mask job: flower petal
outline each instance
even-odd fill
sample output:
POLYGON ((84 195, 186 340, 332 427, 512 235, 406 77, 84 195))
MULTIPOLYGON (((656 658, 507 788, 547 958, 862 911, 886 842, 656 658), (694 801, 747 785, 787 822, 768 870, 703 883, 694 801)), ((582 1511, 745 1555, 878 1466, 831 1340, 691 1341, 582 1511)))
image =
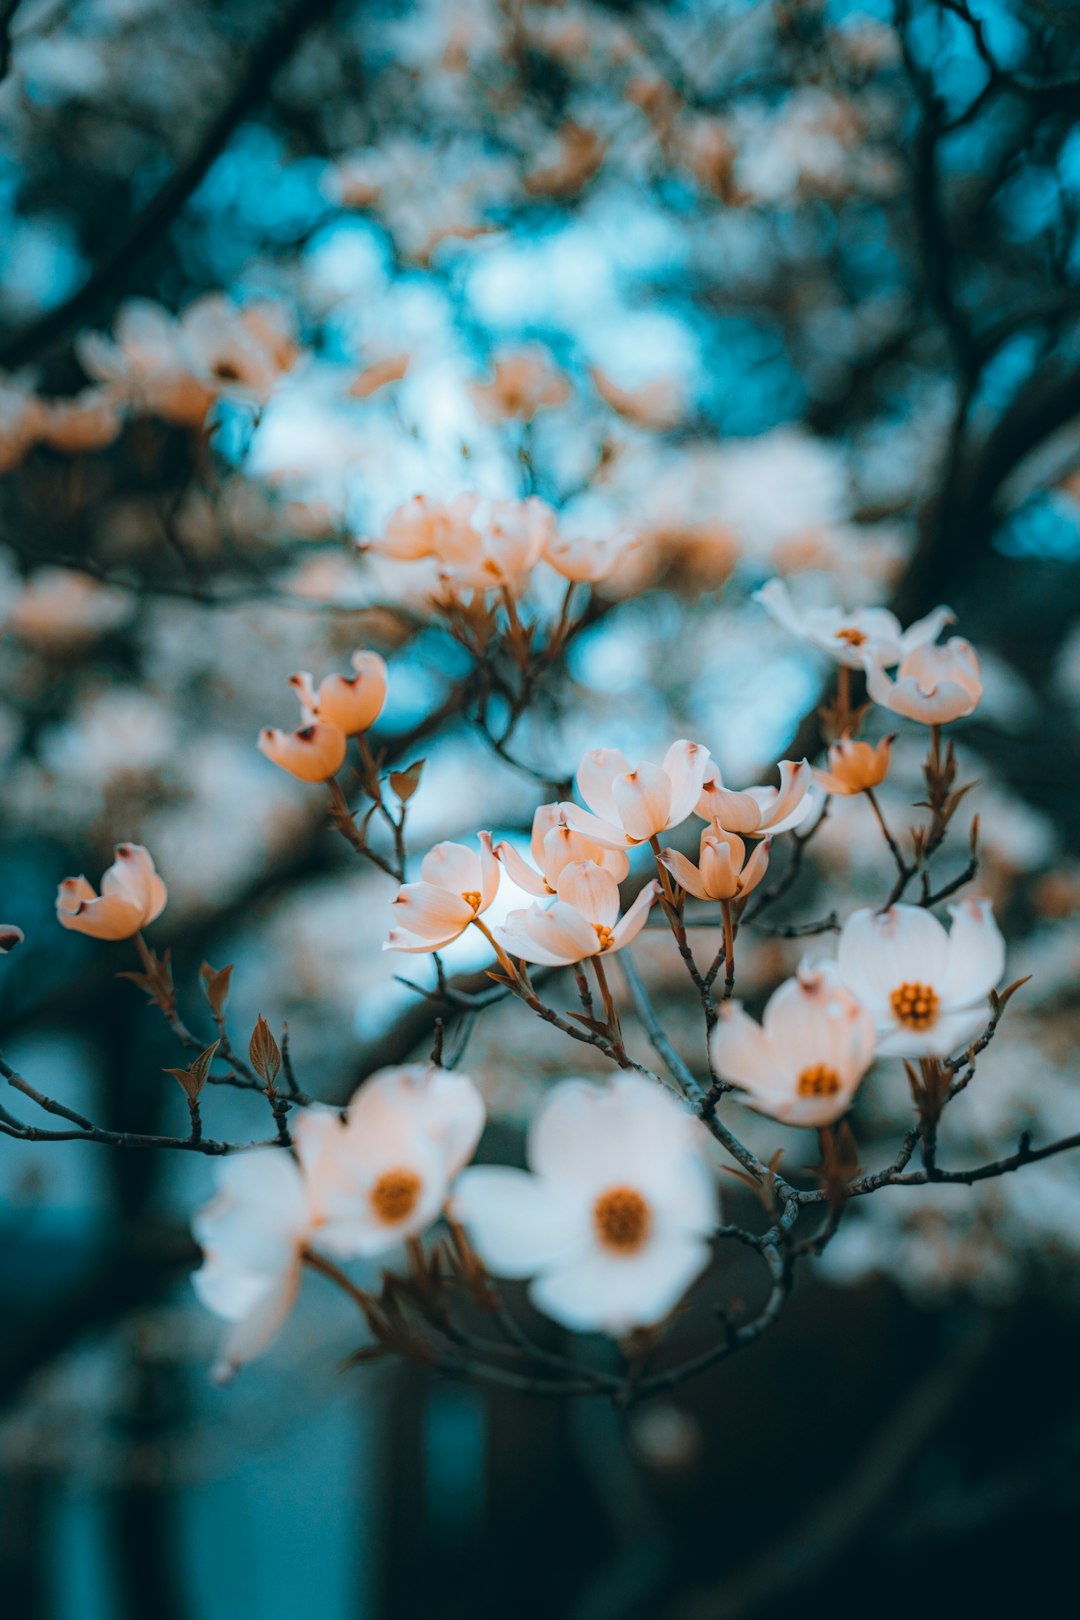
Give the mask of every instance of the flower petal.
POLYGON ((955 615, 949 607, 938 606, 927 615, 909 626, 901 635, 901 646, 905 655, 921 645, 934 642, 944 627, 949 624, 955 622, 955 615))
POLYGON ((621 825, 629 838, 636 842, 644 842, 671 825, 672 783, 665 770, 644 760, 633 770, 615 778, 611 791, 621 825))
POLYGON ((580 1080, 563 1081, 549 1093, 529 1128, 527 1162, 538 1175, 560 1185, 567 1184, 591 1198, 613 1185, 628 1183, 659 1203, 679 1198, 686 1155, 700 1144, 700 1127, 683 1103, 662 1087, 643 1078, 621 1076, 604 1086, 580 1080))
POLYGON ((692 741, 681 739, 671 745, 664 756, 662 768, 671 782, 668 827, 678 826, 692 813, 702 791, 703 780, 710 761, 709 750, 692 741))
POLYGON ((867 1007, 878 1021, 891 1022, 890 995, 904 983, 919 983, 930 986, 940 996, 948 959, 948 938, 942 925, 926 909, 899 903, 880 915, 867 908, 858 910, 846 920, 840 935, 837 960, 841 976, 855 997, 867 1007))
POLYGON ((416 1063, 381 1070, 367 1079, 354 1095, 348 1107, 346 1129, 358 1139, 376 1138, 391 1114, 408 1129, 425 1137, 444 1153, 451 1174, 455 1174, 474 1152, 485 1124, 485 1102, 473 1081, 467 1075, 446 1070, 432 1063, 416 1063))
POLYGON ((947 963, 939 993, 946 1009, 962 1008, 975 1001, 984 1006, 990 991, 1001 981, 1005 966, 1005 941, 994 918, 991 901, 982 899, 971 899, 948 907, 952 920, 949 939, 947 963))
POLYGON ((597 934, 586 918, 573 906, 557 901, 546 910, 538 905, 510 912, 501 928, 492 929, 500 945, 511 955, 539 965, 558 966, 573 964, 598 953, 600 946, 597 934))
POLYGON ((704 884, 700 870, 680 851, 670 848, 661 849, 659 860, 674 877, 679 885, 690 894, 699 899, 706 899, 710 898, 704 884))
POLYGON ((782 1095, 790 1089, 791 1079, 790 1066, 776 1049, 761 1026, 746 1014, 740 1002, 731 1000, 718 1004, 719 1017, 710 1041, 710 1053, 713 1066, 723 1078, 753 1094, 765 1096, 782 1095))
POLYGON ((572 1195, 566 1188, 521 1170, 496 1166, 474 1166, 460 1174, 452 1193, 452 1213, 465 1226, 470 1241, 482 1263, 497 1276, 516 1278, 528 1277, 559 1263, 564 1264, 587 1253, 593 1239, 586 1200, 572 1195))
POLYGON ((619 894, 618 885, 612 875, 594 862, 586 860, 567 865, 558 878, 556 892, 559 900, 577 909, 591 925, 612 928, 619 914, 619 894))
POLYGON ((528 1290, 534 1307, 574 1331, 601 1331, 618 1337, 638 1327, 652 1326, 665 1319, 710 1261, 710 1245, 701 1238, 673 1235, 650 1242, 639 1254, 624 1257, 597 1250, 580 1262, 555 1269, 536 1279, 528 1290))
POLYGON ((240 1368, 263 1354, 277 1338, 294 1304, 299 1291, 301 1268, 297 1262, 289 1268, 274 1285, 267 1287, 255 1305, 231 1326, 223 1341, 211 1375, 216 1382, 226 1382, 240 1368))
POLYGON ((448 891, 458 897, 467 892, 483 893, 483 879, 480 856, 466 845, 445 841, 437 844, 425 855, 421 863, 420 874, 422 881, 448 891))
POLYGON ((516 885, 538 898, 546 898, 550 891, 542 876, 525 860, 509 841, 503 839, 495 848, 495 855, 516 885))
POLYGON ((609 950, 614 951, 620 950, 632 942, 644 926, 651 908, 660 892, 660 886, 658 880, 652 880, 639 893, 624 915, 614 928, 609 950))
POLYGON ((402 886, 390 907, 395 928, 403 928, 408 932, 430 942, 429 949, 450 942, 468 926, 475 914, 474 908, 458 894, 427 880, 402 886))
POLYGON ((139 903, 118 890, 113 893, 81 901, 76 909, 71 908, 69 896, 65 896, 62 905, 58 899, 57 918, 64 928, 104 940, 118 940, 132 937, 143 925, 143 911, 139 903))
POLYGON ((621 751, 614 749, 597 749, 585 754, 580 763, 577 774, 578 791, 588 807, 602 820, 611 825, 620 826, 621 822, 612 793, 614 778, 629 773, 631 766, 621 751))
POLYGON ((500 880, 500 868, 494 853, 491 832, 481 831, 478 835, 480 850, 480 893, 481 897, 478 913, 484 912, 492 903, 497 893, 500 880))
POLYGON ((347 737, 367 731, 379 717, 385 701, 388 677, 386 664, 379 654, 371 651, 358 651, 351 656, 355 674, 351 678, 333 674, 325 677, 318 688, 317 713, 322 721, 338 726, 347 737))
POLYGON ((257 740, 258 749, 274 763, 300 780, 311 782, 326 781, 335 774, 344 761, 347 750, 347 738, 338 727, 316 721, 289 734, 275 728, 263 728, 257 740))
POLYGON ((989 1010, 976 1007, 941 1013, 928 1029, 920 1031, 895 1023, 885 1033, 879 1032, 877 1047, 878 1056, 912 1057, 928 1055, 949 1056, 958 1053, 981 1031, 987 1021, 989 1010))

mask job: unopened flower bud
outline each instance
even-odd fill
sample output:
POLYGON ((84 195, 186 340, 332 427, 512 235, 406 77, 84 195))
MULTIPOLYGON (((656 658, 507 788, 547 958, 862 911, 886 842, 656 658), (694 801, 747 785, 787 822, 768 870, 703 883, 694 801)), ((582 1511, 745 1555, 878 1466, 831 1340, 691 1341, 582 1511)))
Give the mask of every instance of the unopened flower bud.
POLYGON ((886 736, 876 745, 843 736, 830 746, 828 756, 828 770, 815 771, 816 781, 830 793, 845 796, 858 794, 876 786, 884 780, 890 767, 893 736, 886 736))

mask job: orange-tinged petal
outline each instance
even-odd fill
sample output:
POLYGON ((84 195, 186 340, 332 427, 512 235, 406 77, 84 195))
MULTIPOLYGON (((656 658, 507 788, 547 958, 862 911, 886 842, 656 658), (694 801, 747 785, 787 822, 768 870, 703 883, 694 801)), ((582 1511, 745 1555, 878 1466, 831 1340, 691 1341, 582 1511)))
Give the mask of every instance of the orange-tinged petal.
POLYGON ((318 689, 317 711, 320 721, 338 726, 347 736, 357 735, 369 729, 379 717, 385 702, 388 678, 386 664, 379 654, 367 651, 354 653, 352 660, 355 672, 351 678, 333 674, 324 678, 318 689))
POLYGON ((672 803, 672 780, 661 767, 642 761, 634 770, 616 777, 611 790, 620 821, 628 837, 636 842, 644 842, 668 827, 672 803))
POLYGON ((661 851, 660 859, 664 865, 672 874, 681 887, 698 899, 709 899, 700 870, 687 857, 677 850, 666 848, 661 851))
POLYGON ((267 758, 300 780, 311 782, 325 781, 334 776, 345 760, 348 740, 339 727, 318 721, 289 734, 274 728, 265 728, 259 735, 257 746, 267 758))
POLYGON ((75 911, 58 905, 57 917, 64 928, 104 940, 118 940, 131 937, 140 930, 143 923, 143 913, 138 903, 117 892, 92 899, 83 900, 75 911))
POLYGON ((402 886, 391 906, 395 926, 430 942, 429 948, 434 949, 457 938, 477 914, 475 908, 460 895, 426 880, 402 886))
POLYGON ((560 875, 556 888, 558 899, 578 910, 590 924, 608 929, 614 927, 619 911, 619 897, 618 886, 612 875, 591 860, 569 864, 560 875))

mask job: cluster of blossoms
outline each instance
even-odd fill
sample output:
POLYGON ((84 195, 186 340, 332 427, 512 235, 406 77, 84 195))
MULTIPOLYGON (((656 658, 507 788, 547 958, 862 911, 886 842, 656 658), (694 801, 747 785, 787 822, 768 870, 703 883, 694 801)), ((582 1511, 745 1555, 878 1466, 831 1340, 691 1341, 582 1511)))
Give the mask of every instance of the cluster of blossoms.
POLYGON ((921 723, 940 726, 973 713, 983 693, 978 658, 970 642, 957 636, 938 646, 936 638, 954 616, 948 608, 940 607, 904 631, 893 614, 881 608, 863 608, 849 613, 836 606, 798 610, 781 580, 773 580, 754 594, 781 627, 834 659, 844 669, 864 672, 869 697, 882 708, 921 723), (892 679, 885 671, 896 666, 892 679))
MULTIPOLYGON (((790 831, 804 838, 827 793, 872 795, 890 767, 891 737, 870 745, 851 735, 861 716, 846 697, 831 714, 846 722, 821 772, 804 760, 780 762, 778 785, 730 789, 706 747, 685 739, 672 744, 658 763, 602 748, 586 753, 577 771, 578 799, 543 804, 534 814, 528 859, 510 842, 481 831, 476 848, 444 841, 424 855, 417 880, 399 886, 386 950, 434 954, 474 926, 496 953, 498 983, 542 1013, 527 967, 575 968, 587 1013, 591 1007, 583 966, 591 961, 607 1021, 583 1020, 631 1072, 602 960, 632 943, 658 902, 708 1006, 707 1046, 714 1102, 726 1091, 783 1125, 828 1131, 848 1112, 875 1057, 914 1059, 926 1075, 969 1045, 987 1018, 987 1004, 1004 972, 1004 943, 987 900, 954 902, 948 931, 924 903, 858 909, 842 923, 835 960, 808 960, 770 996, 758 1023, 733 996, 733 940, 748 899, 766 874, 772 842, 790 831), (721 906, 727 993, 715 1002, 688 949, 684 919, 688 898, 721 906), (485 920, 504 874, 533 900, 490 927, 485 920), (648 846, 657 870, 622 909, 632 853, 648 846), (697 862, 669 841, 696 820, 697 862)), ((441 1055, 430 1063, 383 1071, 366 1081, 343 1112, 309 1104, 281 1141, 224 1161, 217 1198, 194 1218, 205 1259, 194 1283, 203 1303, 231 1324, 218 1367, 222 1376, 265 1350, 293 1305, 304 1265, 323 1271, 365 1300, 336 1264, 388 1255, 444 1217, 474 1263, 496 1278, 529 1279, 533 1305, 570 1329, 622 1336, 661 1324, 708 1265, 718 1218, 718 1191, 706 1123, 646 1071, 625 1073, 607 1085, 568 1079, 552 1088, 528 1130, 527 1171, 469 1163, 484 1128, 485 1106, 472 1080, 441 1067, 441 1055)), ((775 617, 881 691, 933 728, 932 758, 942 770, 937 729, 959 700, 977 701, 977 662, 967 642, 933 643, 949 614, 943 608, 906 632, 882 610, 798 612, 775 582, 762 596, 775 617)), ((264 730, 258 746, 273 761, 303 780, 333 782, 351 737, 360 737, 365 789, 382 808, 378 770, 362 735, 377 721, 387 694, 387 668, 378 653, 357 652, 352 677, 294 675, 304 723, 294 734, 264 730)), ((122 843, 97 893, 84 877, 63 880, 56 912, 62 926, 108 940, 135 937, 147 972, 140 982, 175 1016, 167 970, 140 938, 165 905, 166 889, 144 847, 122 843)), ((473 530, 475 506, 435 509, 422 500, 403 513, 397 545, 437 544, 452 557, 455 529, 473 530)), ((497 528, 500 578, 515 578, 506 556, 547 532, 536 508, 527 503, 520 527, 497 528)), ((194 1108, 220 1041, 178 1075, 194 1108)), ((275 1068, 253 1036, 252 1060, 276 1111, 275 1068)), ((0 949, 18 944, 19 930, 8 928, 0 949)))
POLYGON ((441 1212, 453 1177, 471 1157, 483 1128, 486 1109, 470 1079, 429 1065, 411 1065, 372 1075, 344 1110, 308 1109, 294 1127, 295 1157, 266 1147, 231 1159, 221 1168, 218 1196, 195 1216, 194 1231, 206 1258, 193 1280, 201 1301, 231 1324, 217 1365, 219 1378, 261 1353, 275 1337, 296 1298, 305 1253, 343 1259, 379 1257, 429 1226, 441 1212))
POLYGON ((446 503, 421 494, 393 510, 380 537, 364 541, 361 548, 397 561, 428 563, 433 569, 443 599, 456 603, 492 591, 512 600, 523 596, 538 565, 545 564, 570 584, 595 584, 609 577, 636 543, 626 535, 587 536, 562 534, 555 511, 536 496, 520 500, 488 500, 470 492, 446 503))
POLYGON ((304 1260, 319 1270, 338 1260, 379 1258, 426 1230, 445 1210, 465 1227, 479 1259, 497 1276, 534 1278, 530 1294, 536 1306, 570 1327, 618 1334, 665 1317, 709 1260, 709 1235, 717 1220, 717 1188, 704 1151, 705 1132, 671 1096, 645 1081, 627 1078, 602 1089, 581 1081, 563 1081, 552 1091, 530 1129, 527 1172, 485 1165, 460 1172, 477 1145, 486 1118, 483 1101, 471 1079, 430 1064, 383 1070, 364 1083, 344 1112, 309 1109, 294 1129, 295 1157, 265 1147, 228 1161, 220 1171, 218 1196, 195 1217, 194 1230, 206 1258, 193 1280, 201 1301, 231 1324, 216 1370, 223 1377, 261 1353, 274 1338, 295 1300, 304 1260))
POLYGON ((91 385, 69 398, 45 399, 21 378, 0 379, 0 472, 12 471, 38 444, 71 456, 104 450, 116 441, 127 417, 148 416, 194 432, 202 428, 210 409, 220 398, 260 406, 269 400, 282 376, 294 367, 300 354, 286 309, 277 303, 259 302, 242 308, 216 293, 197 300, 176 318, 150 300, 131 300, 119 310, 112 339, 91 331, 80 333, 75 350, 91 385))
POLYGON ((707 749, 686 740, 672 744, 660 765, 645 760, 632 765, 619 750, 601 749, 586 754, 578 770, 578 787, 587 809, 569 801, 543 805, 535 812, 531 841, 532 867, 507 840, 494 847, 490 833, 481 833, 479 857, 465 845, 442 843, 424 859, 419 882, 403 884, 392 906, 395 920, 386 948, 422 952, 438 951, 476 923, 495 899, 500 861, 516 884, 538 897, 532 906, 512 911, 490 937, 504 955, 546 966, 571 965, 621 949, 638 935, 658 895, 674 893, 669 879, 698 898, 728 902, 748 895, 766 873, 770 835, 797 824, 810 810, 811 773, 807 763, 782 762, 780 789, 762 787, 735 793, 725 788, 707 749), (629 872, 628 850, 643 843, 654 846, 662 875, 644 886, 621 917, 619 885, 629 872), (698 867, 675 849, 660 847, 659 836, 680 826, 693 814, 704 820, 698 867), (758 840, 748 857, 745 838, 758 840))

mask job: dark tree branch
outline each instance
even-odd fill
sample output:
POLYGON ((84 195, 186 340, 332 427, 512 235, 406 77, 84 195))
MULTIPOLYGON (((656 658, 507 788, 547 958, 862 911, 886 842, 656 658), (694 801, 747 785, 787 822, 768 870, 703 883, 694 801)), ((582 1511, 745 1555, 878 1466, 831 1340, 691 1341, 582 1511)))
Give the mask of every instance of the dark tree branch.
MULTIPOLYGON (((82 285, 70 297, 23 328, 0 339, 0 366, 11 370, 35 358, 79 322, 87 318, 119 287, 130 269, 173 222, 240 124, 259 106, 273 78, 289 60, 308 33, 332 11, 338 0, 294 0, 250 53, 233 94, 206 128, 186 160, 179 166, 140 213, 134 217, 82 285)), ((0 11, 0 38, 4 38, 3 15, 0 11)), ((7 0, 9 17, 15 8, 7 0)))

